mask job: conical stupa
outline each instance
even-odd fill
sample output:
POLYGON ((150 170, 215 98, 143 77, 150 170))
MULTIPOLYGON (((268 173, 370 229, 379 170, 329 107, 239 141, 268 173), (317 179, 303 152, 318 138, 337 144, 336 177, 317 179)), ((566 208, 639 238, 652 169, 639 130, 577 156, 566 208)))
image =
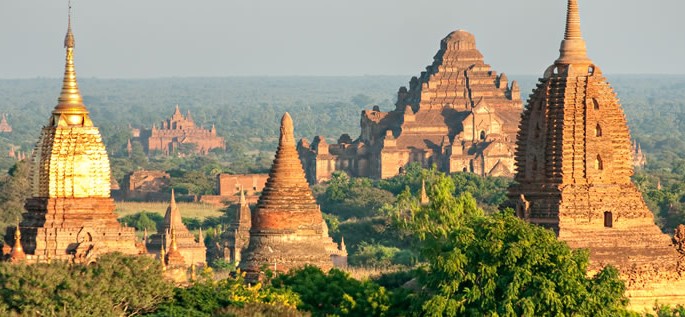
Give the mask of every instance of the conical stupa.
POLYGON ((326 241, 322 238, 323 229, 322 214, 307 183, 303 169, 296 150, 293 121, 287 112, 281 121, 279 146, 266 184, 252 217, 249 246, 243 255, 240 268, 252 274, 259 272, 262 267, 266 266, 273 270, 285 272, 293 268, 310 264, 326 270, 334 266, 325 248, 326 241))
POLYGON ((517 141, 515 185, 510 188, 510 197, 515 201, 518 216, 530 222, 550 228, 572 247, 590 249, 590 271, 595 272, 608 264, 616 266, 627 283, 629 296, 634 309, 651 308, 657 299, 660 304, 685 302, 685 285, 680 277, 680 261, 668 235, 663 234, 655 224, 653 215, 644 203, 642 196, 631 181, 633 170, 629 129, 619 101, 600 69, 587 55, 586 45, 581 34, 577 0, 569 0, 565 37, 561 44, 559 58, 548 68, 533 92, 523 113, 517 141))

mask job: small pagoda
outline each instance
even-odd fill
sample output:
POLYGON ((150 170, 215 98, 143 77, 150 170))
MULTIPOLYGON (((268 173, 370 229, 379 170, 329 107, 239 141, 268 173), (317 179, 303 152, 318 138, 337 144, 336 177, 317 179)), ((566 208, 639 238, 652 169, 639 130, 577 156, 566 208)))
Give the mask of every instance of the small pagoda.
POLYGON ((202 230, 200 230, 198 240, 196 240, 195 235, 187 229, 183 223, 181 214, 176 202, 174 190, 172 188, 170 202, 165 214, 164 220, 157 233, 152 235, 146 239, 146 246, 148 251, 152 254, 159 256, 162 249, 167 250, 166 255, 167 261, 170 257, 174 265, 181 264, 178 262, 184 262, 187 268, 193 265, 200 266, 206 266, 206 249, 202 230))

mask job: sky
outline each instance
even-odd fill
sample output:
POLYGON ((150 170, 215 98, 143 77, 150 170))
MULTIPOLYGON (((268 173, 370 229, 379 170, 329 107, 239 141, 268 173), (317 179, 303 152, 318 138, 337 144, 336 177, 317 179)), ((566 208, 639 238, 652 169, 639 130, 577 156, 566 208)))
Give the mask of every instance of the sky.
MULTIPOLYGON (((511 74, 541 74, 558 56, 559 45, 563 36, 566 0, 241 0, 115 0, 73 0, 73 27, 76 39, 76 66, 79 77, 124 78, 259 76, 317 76, 416 75, 430 64, 442 38, 453 30, 463 29, 475 34, 478 47, 494 70, 511 74)), ((685 0, 579 0, 583 33, 587 43, 589 56, 607 74, 685 74, 685 19, 681 15, 685 10, 685 0)), ((67 0, 0 0, 0 78, 60 78, 63 72, 64 56, 63 42, 67 21, 67 0)))

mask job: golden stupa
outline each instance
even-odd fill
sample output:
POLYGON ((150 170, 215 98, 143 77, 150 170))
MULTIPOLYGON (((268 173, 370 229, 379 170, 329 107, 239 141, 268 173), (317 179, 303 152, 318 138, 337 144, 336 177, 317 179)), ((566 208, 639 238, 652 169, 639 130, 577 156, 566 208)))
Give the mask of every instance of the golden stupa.
POLYGON ((21 224, 21 242, 29 262, 39 262, 54 259, 71 260, 75 262, 92 262, 98 254, 116 251, 126 254, 138 254, 133 228, 123 227, 117 222, 114 203, 110 196, 110 168, 108 156, 98 128, 93 125, 78 88, 74 66, 74 52, 75 42, 71 27, 71 14, 65 39, 66 61, 62 90, 48 123, 43 129, 31 158, 30 195, 25 204, 26 211, 21 224))

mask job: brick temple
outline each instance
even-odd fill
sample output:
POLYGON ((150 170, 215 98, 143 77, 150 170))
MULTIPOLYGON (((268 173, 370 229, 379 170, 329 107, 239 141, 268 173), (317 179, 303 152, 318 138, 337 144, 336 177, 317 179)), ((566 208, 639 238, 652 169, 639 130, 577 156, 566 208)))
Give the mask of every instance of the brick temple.
POLYGON ((296 148, 293 123, 290 116, 287 112, 282 118, 279 143, 275 158, 265 187, 254 211, 251 216, 251 224, 248 248, 241 255, 240 268, 255 278, 264 265, 275 271, 286 272, 290 269, 303 266, 307 264, 317 266, 325 270, 333 267, 332 256, 328 249, 330 244, 334 244, 327 233, 327 227, 323 219, 321 211, 314 198, 307 182, 296 148))
POLYGON ((149 155, 157 152, 166 155, 187 151, 197 154, 204 155, 213 149, 225 149, 225 143, 224 138, 217 135, 214 125, 209 129, 205 129, 195 124, 189 110, 185 116, 181 112, 180 108, 177 104, 175 110, 170 118, 162 121, 159 128, 155 124, 149 129, 132 129, 134 140, 141 143, 145 152, 149 155))
POLYGON ((134 255, 143 252, 141 245, 137 245, 133 228, 121 226, 117 221, 114 202, 110 197, 110 168, 108 156, 98 128, 94 126, 79 91, 75 72, 73 54, 75 43, 70 22, 65 40, 66 62, 63 84, 57 105, 52 112, 47 125, 43 128, 30 161, 30 197, 26 201, 24 214, 19 229, 9 227, 6 237, 7 244, 13 244, 15 250, 21 246, 26 261, 32 263, 49 261, 53 259, 72 261, 76 263, 88 263, 94 261, 98 254, 113 252, 134 255))
POLYGON ((189 231, 182 221, 181 213, 176 203, 174 192, 172 188, 170 203, 166 211, 162 227, 158 228, 158 232, 146 239, 146 245, 148 252, 161 258, 166 257, 166 264, 172 266, 182 266, 189 267, 193 265, 202 266, 206 266, 206 248, 204 242, 204 238, 201 230, 197 240, 192 232, 189 231), (169 251, 162 255, 161 250, 169 251))
POLYGON ((434 61, 421 75, 410 80, 409 88, 400 87, 395 110, 382 112, 378 107, 361 112, 361 135, 354 141, 346 134, 340 137, 336 144, 328 144, 324 137, 316 136, 311 143, 305 139, 299 140, 298 149, 310 184, 329 179, 334 171, 344 171, 352 176, 377 178, 387 178, 397 175, 408 163, 417 162, 426 167, 436 165, 439 170, 446 172, 470 172, 482 175, 512 177, 514 172, 514 148, 522 106, 518 84, 514 81, 510 84, 505 74, 499 75, 484 63, 483 56, 476 47, 475 36, 465 31, 459 30, 451 33, 442 40, 434 61))
POLYGON ((521 129, 518 135, 516 158, 517 172, 515 178, 517 185, 510 187, 510 195, 516 202, 516 214, 527 221, 553 229, 561 240, 566 241, 572 248, 585 248, 590 250, 590 274, 609 264, 617 267, 626 283, 632 308, 636 310, 651 309, 657 299, 660 304, 682 304, 685 300, 685 281, 681 278, 680 259, 668 235, 662 233, 655 224, 653 215, 645 204, 641 194, 630 180, 634 170, 633 152, 627 123, 619 100, 598 66, 587 56, 586 45, 581 33, 577 0, 569 0, 565 36, 560 49, 560 56, 545 72, 534 91, 522 116, 521 129))

